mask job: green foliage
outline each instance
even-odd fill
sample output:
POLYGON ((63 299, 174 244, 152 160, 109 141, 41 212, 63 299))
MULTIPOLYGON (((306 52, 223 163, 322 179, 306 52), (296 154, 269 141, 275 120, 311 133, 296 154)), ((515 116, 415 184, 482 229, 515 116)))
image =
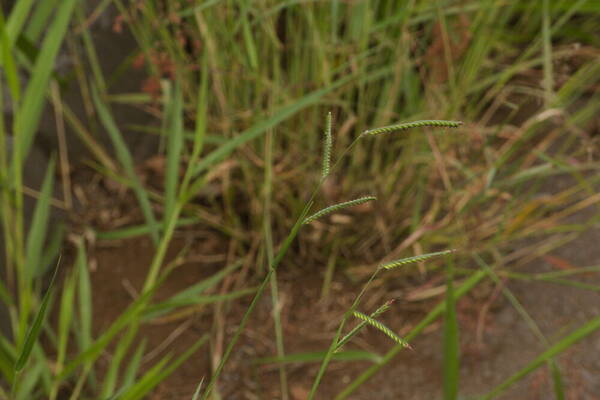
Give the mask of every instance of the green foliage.
POLYGON ((21 349, 20 348, 19 355, 14 366, 14 373, 20 373, 25 366, 37 341, 40 334, 50 300, 54 283, 58 269, 58 265, 54 272, 48 289, 45 293, 39 308, 34 318, 33 322, 28 331, 21 349))
POLYGON ((122 134, 118 128, 110 111, 102 101, 96 89, 92 90, 92 97, 100 118, 103 123, 117 153, 117 157, 121 163, 125 171, 126 176, 134 190, 146 219, 147 225, 151 230, 151 236, 157 245, 159 238, 156 221, 149 198, 149 194, 142 184, 134 169, 134 164, 132 156, 123 138, 122 134))
MULTIPOLYGON (((76 0, 64 0, 56 11, 55 17, 46 34, 33 68, 30 81, 27 86, 15 117, 15 132, 17 132, 21 150, 21 157, 20 162, 24 161, 33 143, 39 121, 43 107, 45 98, 44 94, 49 84, 56 58, 68 28, 76 2, 76 0)), ((14 44, 18 36, 25 17, 26 18, 29 7, 20 7, 28 1, 18 1, 14 11, 10 16, 7 26, 7 35, 14 44)))
MULTIPOLYGON (((288 2, 146 2, 142 8, 121 0, 102 0, 91 13, 77 0, 18 0, 6 19, 0 14, 1 73, 0 88, 8 93, 0 103, 14 112, 11 130, 0 117, 0 213, 7 254, 7 281, 0 284, 0 299, 11 313, 14 338, 0 337, 0 373, 16 399, 58 398, 67 387, 72 397, 143 399, 209 340, 206 334, 182 354, 168 354, 155 363, 142 365, 148 350, 144 336, 146 323, 181 310, 253 297, 210 378, 200 380, 194 398, 216 396, 219 379, 265 291, 270 285, 278 356, 260 359, 259 363, 278 363, 282 398, 288 396, 285 363, 321 363, 309 396, 314 398, 331 362, 365 360, 372 363, 335 397, 345 399, 392 360, 438 318, 444 317, 444 398, 455 399, 459 394, 459 331, 455 302, 484 280, 498 282, 499 277, 567 285, 595 291, 598 287, 570 279, 576 274, 598 272, 596 267, 531 275, 507 269, 573 239, 599 221, 596 217, 578 224, 564 222, 578 210, 597 204, 598 165, 587 153, 594 141, 584 134, 600 107, 594 89, 600 78, 600 64, 588 52, 600 44, 594 32, 598 11, 587 1, 525 2, 493 0, 432 4, 426 1, 288 2), (321 217, 374 200, 373 195, 338 203, 311 214, 313 204, 326 184, 343 198, 355 192, 377 192, 385 225, 385 240, 374 240, 366 253, 381 257, 391 243, 400 243, 387 262, 374 262, 372 275, 343 316, 327 351, 285 354, 277 270, 293 248, 303 227, 321 217), (24 225, 24 164, 37 136, 41 114, 48 98, 92 155, 89 165, 133 191, 144 219, 138 224, 103 232, 91 227, 64 235, 76 244, 74 265, 65 265, 62 284, 41 276, 60 249, 61 237, 48 242, 55 168, 52 157, 28 229, 24 225), (456 250, 424 251, 460 247, 460 262, 480 264, 481 271, 449 267, 445 298, 402 338, 378 319, 393 304, 389 301, 367 316, 357 310, 374 279, 391 279, 387 272, 412 263, 433 261, 456 250), (149 235, 156 247, 140 294, 107 326, 94 331, 92 251, 86 239, 119 240, 149 235), (154 297, 176 265, 163 265, 177 229, 200 223, 210 225, 230 237, 237 262, 157 302, 154 297), (144 125, 143 130, 161 134, 166 166, 162 188, 142 180, 125 140, 128 127, 118 124, 112 110, 123 104, 143 109, 160 118, 162 129, 144 125), (89 27, 113 3, 139 45, 112 76, 102 64, 103 56, 89 27), (147 61, 145 74, 160 84, 162 97, 142 93, 119 93, 113 82, 139 57, 147 61), (394 339, 394 346, 384 355, 345 349, 367 324, 394 339), (215 288, 254 259, 250 244, 258 236, 256 263, 261 283, 217 293, 215 288), (50 85, 57 91, 79 89, 87 118, 82 119, 50 93, 50 85), (538 196, 545 179, 557 176, 573 177, 574 184, 553 196, 538 196), (332 112, 327 114, 324 138, 314 132, 322 123, 320 106, 334 111, 339 129, 335 146, 346 149, 333 158, 332 112), (442 120, 450 115, 470 122, 456 136, 409 131, 418 128, 458 128, 462 122, 442 120), (74 59, 74 73, 63 76, 54 68, 62 48, 74 59), (552 239, 524 255, 511 253, 517 244, 546 235, 552 239), (321 180, 312 191, 303 189, 319 174, 312 166, 321 153, 321 180), (109 135, 116 161, 97 139, 102 133, 109 135), (254 198, 257 181, 266 194, 263 204, 254 198), (197 198, 217 187, 219 200, 197 198), (100 355, 111 357, 108 368, 97 368, 100 355), (479 256, 494 257, 494 267, 482 266, 479 256), (346 333, 346 325, 354 316, 361 321, 346 333), (543 106, 529 111, 521 98, 543 106), (526 80, 539 72, 541 83, 526 80), (235 200, 249 195, 248 205, 235 200), (578 42, 585 51, 567 46, 578 42), (406 133, 395 137, 383 137, 392 132, 406 133), (573 71, 562 74, 562 63, 573 71), (46 318, 52 311, 56 324, 46 318)), ((600 328, 596 317, 552 345, 510 290, 501 291, 548 350, 485 395, 492 399, 541 366, 549 366, 557 399, 566 397, 565 383, 555 357, 600 328)), ((347 259, 364 265, 361 229, 340 226, 332 245, 319 246, 317 259, 329 259, 328 287, 336 265, 345 266, 347 259)), ((0 387, 0 398, 9 398, 8 387, 0 387)))
POLYGON ((47 236, 50 212, 50 200, 54 184, 55 164, 53 158, 48 164, 43 184, 41 189, 40 196, 37 202, 29 231, 27 237, 27 242, 26 249, 27 259, 25 265, 25 273, 28 281, 39 272, 39 270, 42 266, 40 265, 44 248, 44 242, 47 236))
POLYGON ((169 364, 170 355, 166 356, 160 361, 150 370, 136 381, 130 388, 120 395, 119 399, 133 400, 142 399, 155 387, 178 368, 183 363, 201 347, 208 341, 208 335, 204 335, 173 362, 169 364))
POLYGON ((183 109, 183 100, 181 91, 180 82, 176 81, 173 90, 173 94, 167 99, 166 128, 165 136, 167 137, 167 159, 165 175, 165 222, 168 221, 168 217, 173 213, 177 196, 177 190, 179 179, 179 170, 184 146, 183 125, 183 119, 182 115, 183 109))

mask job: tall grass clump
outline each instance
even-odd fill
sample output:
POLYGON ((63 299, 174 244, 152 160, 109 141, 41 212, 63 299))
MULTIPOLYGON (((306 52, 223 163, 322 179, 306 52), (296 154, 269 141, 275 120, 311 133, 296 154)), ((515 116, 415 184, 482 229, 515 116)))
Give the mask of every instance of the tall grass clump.
MULTIPOLYGON (((198 164, 204 138, 208 81, 207 74, 200 74, 195 129, 193 144, 184 143, 182 97, 178 78, 174 80, 171 94, 165 98, 166 129, 170 136, 166 149, 165 199, 156 199, 143 184, 134 170, 132 155, 106 101, 106 86, 91 81, 91 99, 99 120, 108 134, 116 156, 114 162, 95 141, 88 141, 94 154, 124 179, 125 184, 134 192, 146 221, 144 229, 154 241, 155 249, 141 292, 104 330, 94 330, 93 287, 84 235, 72 234, 75 257, 59 257, 61 247, 50 240, 50 215, 56 202, 53 198, 56 163, 53 156, 47 166, 30 221, 25 221, 24 194, 26 190, 23 176, 26 169, 42 167, 26 162, 34 143, 47 95, 51 98, 54 106, 63 112, 68 109, 55 95, 61 76, 53 68, 73 20, 83 11, 83 4, 74 0, 67 0, 49 8, 50 2, 17 1, 7 19, 0 13, 0 38, 2 46, 2 76, 0 88, 5 94, 4 82, 8 84, 9 99, 14 118, 9 129, 3 117, 0 123, 0 200, 5 256, 2 262, 6 279, 0 284, 3 305, 9 312, 9 332, 0 338, 0 399, 104 398, 142 399, 208 341, 208 335, 202 335, 181 354, 166 354, 157 361, 143 365, 142 357, 148 353, 140 327, 155 316, 198 301, 210 304, 223 299, 203 294, 240 265, 235 263, 216 274, 191 286, 166 301, 152 301, 157 289, 178 264, 164 265, 166 252, 176 227, 181 225, 181 211, 203 183, 204 177, 193 174, 192 167, 198 164), (38 40, 43 32, 43 39, 31 58, 31 51, 21 43, 38 40), (111 353, 113 362, 105 369, 97 361, 106 351, 111 353), (162 204, 160 216, 155 211, 157 201, 162 204), (39 26, 24 24, 29 18, 39 26), (53 272, 50 280, 44 275, 48 271, 53 272), (183 179, 179 178, 180 167, 184 172, 183 179)), ((252 289, 228 294, 224 297, 231 299, 252 293, 252 289)), ((59 162, 64 163, 64 153, 60 153, 59 162)), ((74 115, 69 114, 72 122, 77 122, 74 115)))
MULTIPOLYGON (((228 155, 236 154, 237 168, 228 172, 238 180, 227 187, 227 198, 245 197, 242 188, 255 186, 263 172, 253 155, 267 159, 266 148, 291 182, 278 182, 278 174, 267 185, 282 184, 270 196, 272 231, 281 238, 292 222, 284 211, 292 204, 298 213, 304 205, 297 200, 296 188, 313 184, 314 172, 311 168, 324 147, 321 176, 328 176, 328 193, 332 201, 350 197, 356 192, 368 192, 387 200, 382 206, 389 226, 373 225, 380 238, 369 243, 354 255, 393 253, 392 258, 435 245, 448 248, 459 246, 500 254, 503 262, 522 265, 534 257, 513 251, 523 240, 545 240, 547 252, 591 227, 590 223, 561 229, 575 208, 553 220, 563 204, 582 202, 591 194, 589 185, 582 182, 598 168, 586 155, 592 138, 581 134, 591 123, 599 108, 593 88, 597 81, 598 61, 591 55, 598 39, 593 35, 594 13, 585 1, 549 3, 494 0, 434 3, 423 1, 289 2, 208 2, 194 6, 155 0, 137 8, 119 0, 115 1, 139 45, 139 51, 130 58, 144 61, 149 81, 157 81, 175 66, 182 72, 185 109, 192 117, 198 84, 195 74, 200 52, 207 51, 212 100, 206 129, 216 135, 207 135, 206 153, 194 171, 195 175, 222 164, 228 155), (399 120, 423 120, 425 115, 444 121, 450 116, 470 122, 460 128, 460 135, 419 134, 410 130, 398 140, 386 137, 361 146, 344 160, 344 174, 329 174, 329 152, 350 146, 350 131, 365 131, 367 135, 405 129, 412 125, 391 125, 399 120), (322 125, 316 104, 328 105, 336 117, 339 134, 335 142, 312 134, 313 127, 322 125), (548 180, 559 176, 576 182, 567 189, 541 200, 537 194, 548 180), (559 84, 553 66, 561 63, 572 71, 559 84), (539 73, 545 78, 539 89, 530 77, 539 73), (567 44, 581 40, 578 50, 567 44)), ((350 248, 359 248, 360 233, 351 226, 343 228, 350 248)), ((242 228, 263 231, 263 218, 250 218, 242 228)), ((153 104, 152 96, 136 97, 136 106, 153 104)), ((235 210, 214 205, 216 214, 232 215, 235 210)), ((265 202, 250 199, 250 209, 265 208, 265 202)), ((229 216, 224 223, 238 228, 242 222, 229 216)), ((314 262, 322 262, 328 254, 315 252, 314 262)), ((258 267, 267 264, 266 252, 261 252, 258 267)), ((418 123, 436 126, 437 119, 418 123)))
POLYGON ((3 75, 0 80, 0 89, 2 93, 2 116, 0 122, 0 216, 2 221, 4 258, 1 262, 5 279, 1 285, 3 308, 7 307, 9 317, 8 332, 4 332, 0 342, 0 368, 3 384, 0 388, 0 395, 4 398, 32 398, 45 381, 44 389, 48 390, 52 379, 47 355, 40 345, 40 337, 46 324, 46 318, 54 298, 53 285, 56 275, 56 268, 49 286, 41 286, 40 278, 47 269, 45 264, 56 256, 56 252, 45 257, 54 174, 54 161, 49 162, 35 208, 27 230, 25 225, 24 178, 25 161, 30 153, 45 100, 46 89, 50 83, 54 64, 63 41, 75 7, 75 1, 68 0, 60 4, 52 18, 47 21, 46 32, 33 61, 25 63, 30 79, 23 85, 20 74, 24 67, 18 41, 25 31, 25 21, 33 5, 29 2, 17 2, 6 20, 0 11, 0 39, 2 47, 1 62, 3 75), (8 127, 4 115, 4 106, 11 108, 13 113, 12 125, 8 127))

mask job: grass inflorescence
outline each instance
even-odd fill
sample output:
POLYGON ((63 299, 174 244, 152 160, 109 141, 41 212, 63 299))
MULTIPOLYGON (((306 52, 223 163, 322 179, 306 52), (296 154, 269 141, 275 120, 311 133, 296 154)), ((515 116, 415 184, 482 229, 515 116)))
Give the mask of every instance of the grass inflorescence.
POLYGON ((446 250, 438 252, 431 253, 409 257, 392 261, 386 263, 381 265, 380 268, 388 270, 392 269, 409 264, 424 261, 429 259, 446 255, 451 254, 457 250, 451 249, 450 250, 446 250))
POLYGON ((323 146, 323 156, 322 164, 323 162, 322 171, 322 179, 324 179, 328 176, 330 171, 331 157, 332 148, 333 144, 332 129, 332 115, 330 111, 327 115, 324 143, 323 146))
POLYGON ((397 343, 408 348, 412 347, 403 339, 396 334, 389 328, 379 321, 369 316, 355 310, 352 315, 359 319, 364 321, 368 324, 376 328, 385 334, 397 343))
POLYGON ((366 203, 378 199, 374 196, 365 196, 356 199, 332 205, 325 208, 311 215, 303 220, 302 224, 309 224, 317 219, 332 213, 351 207, 366 203))
POLYGON ((441 127, 454 128, 459 127, 463 123, 459 121, 431 120, 424 120, 420 121, 416 121, 392 125, 376 128, 364 131, 362 135, 369 135, 373 136, 376 135, 396 132, 401 131, 405 131, 410 129, 426 127, 441 127))

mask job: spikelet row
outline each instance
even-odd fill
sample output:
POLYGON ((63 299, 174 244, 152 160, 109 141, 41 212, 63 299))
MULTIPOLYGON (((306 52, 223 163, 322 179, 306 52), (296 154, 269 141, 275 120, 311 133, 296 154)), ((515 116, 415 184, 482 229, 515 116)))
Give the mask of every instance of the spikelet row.
MULTIPOLYGON (((367 323, 366 321, 363 321, 355 327, 338 342, 336 346, 335 352, 339 352, 346 343, 350 341, 350 339, 358 333, 367 323)), ((381 306, 374 312, 370 314, 370 318, 375 318, 388 310, 393 302, 391 299, 381 306)))
POLYGON ((303 224, 307 224, 321 217, 336 211, 353 206, 365 203, 371 201, 376 200, 376 197, 372 196, 367 196, 341 203, 340 203, 327 207, 304 219, 303 224))
POLYGON ((369 316, 357 311, 354 311, 353 314, 355 317, 360 319, 379 330, 385 334, 397 343, 408 348, 412 347, 403 339, 396 334, 382 323, 369 316))
POLYGON ((330 111, 327 115, 327 119, 326 126, 324 142, 323 155, 322 178, 323 179, 328 176, 330 171, 331 151, 333 143, 332 134, 332 115, 330 111))
POLYGON ((452 253, 456 251, 455 249, 450 249, 452 250, 447 250, 443 251, 430 253, 396 260, 389 262, 380 266, 380 268, 387 269, 391 269, 408 264, 423 261, 428 259, 445 255, 452 253))
POLYGON ((454 128, 463 125, 461 121, 433 120, 419 120, 421 121, 416 121, 393 125, 376 128, 364 131, 363 135, 375 135, 400 131, 402 131, 414 128, 425 127, 445 127, 454 128))

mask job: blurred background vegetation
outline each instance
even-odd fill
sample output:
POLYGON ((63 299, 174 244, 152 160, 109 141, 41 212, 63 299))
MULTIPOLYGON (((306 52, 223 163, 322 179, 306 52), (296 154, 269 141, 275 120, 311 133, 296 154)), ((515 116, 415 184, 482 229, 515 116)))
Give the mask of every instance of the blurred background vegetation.
MULTIPOLYGON (((541 329, 510 289, 513 282, 524 282, 542 296, 544 282, 568 294, 598 292, 596 237, 599 223, 600 3, 596 0, 423 0, 283 1, 261 0, 22 0, 3 1, 0 21, 2 112, 0 147, 2 257, 0 369, 2 398, 171 398, 190 398, 214 376, 227 344, 243 316, 260 325, 242 330, 242 343, 212 398, 306 398, 324 351, 336 330, 325 322, 338 319, 376 266, 389 260, 458 248, 452 262, 442 258, 396 271, 375 281, 367 306, 397 298, 397 307, 385 322, 396 331, 416 337, 444 313, 434 305, 446 304, 444 341, 429 341, 446 360, 434 389, 416 388, 423 398, 456 398, 456 390, 494 398, 540 367, 548 366, 551 393, 558 398, 573 393, 555 357, 600 327, 597 305, 567 330, 541 329), (496 297, 507 299, 497 307, 513 309, 541 347, 537 354, 461 390, 457 347, 465 345, 449 327, 458 321, 469 338, 468 314, 455 300, 447 282, 454 283, 457 296, 467 296, 477 316, 470 319, 479 340, 496 297), (338 162, 315 198, 316 209, 370 193, 379 199, 318 221, 302 229, 289 248, 255 317, 244 313, 268 269, 287 249, 283 242, 320 180, 323 137, 327 112, 333 113, 333 162, 338 162), (464 124, 453 130, 418 129, 360 141, 350 152, 343 152, 365 129, 421 119, 463 120, 464 124), (455 266, 452 277, 443 274, 449 262, 455 266), (239 359, 259 359, 260 366, 239 359), (299 329, 312 324, 314 333, 299 329)), ((397 351, 360 344, 336 372, 351 378, 324 380, 322 398, 369 395, 367 379, 391 365, 397 351)), ((399 398, 405 392, 388 380, 380 398, 399 398)))

